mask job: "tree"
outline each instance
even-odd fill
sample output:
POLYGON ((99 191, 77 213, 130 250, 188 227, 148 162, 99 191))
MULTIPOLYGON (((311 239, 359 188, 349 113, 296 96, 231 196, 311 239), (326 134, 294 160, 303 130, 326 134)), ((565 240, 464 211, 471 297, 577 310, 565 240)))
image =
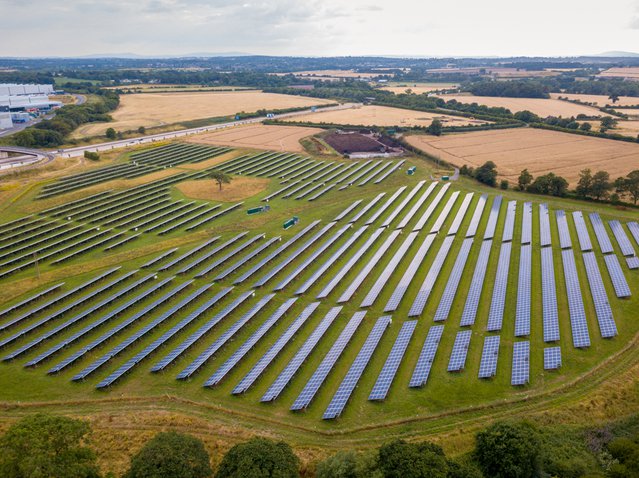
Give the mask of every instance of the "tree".
POLYGON ((601 127, 606 129, 615 128, 617 124, 617 120, 610 116, 606 116, 601 119, 601 127))
POLYGON ((316 478, 358 478, 357 467, 357 455, 353 452, 341 451, 336 454, 329 457, 318 464, 316 472, 316 478))
POLYGON ((617 192, 621 194, 627 193, 632 199, 635 205, 639 200, 639 170, 633 170, 624 178, 618 178, 615 182, 615 187, 617 188, 617 192))
POLYGON ((440 120, 436 119, 435 118, 427 128, 426 130, 429 134, 437 136, 441 136, 442 132, 442 124, 440 120))
POLYGON ((224 457, 215 476, 217 478, 242 478, 246 477, 265 478, 299 478, 299 461, 288 444, 263 438, 254 438, 246 442, 236 445, 230 449, 224 457))
POLYGON ((497 178, 497 171, 495 163, 491 161, 488 161, 474 171, 474 177, 480 182, 488 185, 493 187, 496 186, 497 178))
POLYGON ((22 419, 11 427, 0 439, 0 477, 9 478, 98 478, 99 474, 95 453, 86 444, 86 438, 90 431, 89 423, 65 417, 36 414, 22 419))
POLYGON ((92 161, 97 161, 100 159, 100 155, 96 152, 84 151, 84 158, 88 159, 92 161))
POLYGON ((612 102, 614 105, 619 99, 619 95, 615 94, 610 94, 608 97, 612 102))
POLYGON ((215 170, 211 170, 213 171, 208 172, 208 177, 211 179, 215 180, 217 182, 219 187, 219 191, 222 191, 222 184, 227 184, 231 182, 231 177, 228 175, 220 171, 215 170))
POLYGON ((500 181, 500 188, 503 190, 508 190, 509 186, 508 180, 504 179, 500 181))
POLYGON ((529 169, 525 169, 521 171, 521 172, 518 179, 518 189, 522 191, 523 191, 531 184, 533 180, 533 176, 532 175, 528 170, 529 169))
POLYGON ((145 134, 146 132, 146 128, 144 126, 140 126, 138 129, 138 133, 141 134, 145 134))
POLYGON ((108 139, 115 140, 117 136, 117 134, 114 128, 111 127, 106 130, 105 134, 108 139))
POLYGON ((579 128, 582 131, 590 131, 592 127, 590 123, 586 122, 585 122, 581 124, 579 128))
POLYGON ((608 172, 604 171, 599 171, 594 174, 592 178, 592 183, 591 194, 597 201, 608 196, 610 190, 612 189, 613 185, 610 181, 610 177, 608 172))
POLYGON ((443 450, 438 446, 428 442, 424 442, 412 444, 402 440, 398 440, 381 446, 379 450, 378 465, 383 474, 384 478, 446 478, 448 473, 448 465, 443 450))
POLYGON ((538 475, 540 471, 541 444, 536 431, 533 427, 525 423, 514 424, 502 422, 494 424, 477 434, 475 456, 484 476, 494 478, 531 478, 538 475))
POLYGON ((593 180, 592 171, 588 168, 579 171, 579 179, 576 187, 576 191, 577 195, 583 198, 590 196, 592 192, 593 180))
POLYGON ((130 468, 124 478, 170 478, 174 477, 187 478, 206 478, 212 476, 212 471, 210 467, 210 459, 202 441, 190 435, 173 432, 163 432, 158 434, 144 445, 142 449, 132 458, 130 468))

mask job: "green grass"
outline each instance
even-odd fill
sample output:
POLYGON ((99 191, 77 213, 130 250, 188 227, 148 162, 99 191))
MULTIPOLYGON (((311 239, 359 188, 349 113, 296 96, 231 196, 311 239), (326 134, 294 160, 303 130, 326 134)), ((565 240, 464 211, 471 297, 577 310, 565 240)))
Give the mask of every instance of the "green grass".
MULTIPOLYGON (((57 376, 47 376, 45 370, 164 293, 160 291, 35 369, 23 369, 22 363, 83 326, 79 324, 17 361, 0 364, 0 401, 4 403, 6 416, 11 417, 26 412, 26 406, 87 415, 146 409, 148 405, 256 432, 266 431, 288 439, 300 447, 372 446, 393 436, 449 436, 449 446, 454 448, 465 432, 495 417, 560 410, 585 398, 610 377, 627 369, 638 359, 635 350, 618 355, 608 366, 591 374, 596 367, 622 350, 638 333, 636 294, 628 300, 616 300, 602 257, 599 262, 620 334, 614 340, 601 340, 580 251, 574 251, 593 345, 588 350, 573 349, 560 250, 554 246, 554 254, 563 364, 561 371, 544 372, 539 245, 533 245, 531 359, 531 379, 528 387, 511 387, 510 380, 520 243, 513 242, 497 376, 487 381, 477 377, 505 216, 505 201, 515 198, 519 204, 514 237, 518 239, 521 229, 521 202, 548 202, 552 215, 557 208, 600 212, 604 219, 637 220, 638 214, 634 210, 618 211, 610 206, 487 189, 464 178, 452 186, 396 270, 307 411, 293 414, 288 409, 386 264, 407 236, 404 231, 341 313, 279 398, 274 403, 260 404, 259 399, 362 267, 351 270, 246 394, 236 397, 229 393, 268 348, 350 257, 348 252, 311 288, 217 387, 205 390, 201 385, 257 327, 313 273, 313 266, 303 272, 187 382, 176 381, 174 377, 258 299, 249 300, 160 374, 150 374, 148 369, 222 307, 218 306, 187 327, 107 391, 95 391, 95 384, 203 302, 196 301, 81 383, 70 383, 72 376, 150 320, 142 320, 57 376), (342 416, 337 421, 323 422, 320 417, 405 270, 453 190, 476 193, 419 322, 385 403, 369 403, 367 398, 414 299, 443 240, 445 233, 440 233, 425 258, 342 416), (463 274, 427 385, 419 390, 408 389, 407 385, 479 196, 484 191, 491 195, 463 274), (446 372, 449 355, 459 325, 492 199, 498 193, 504 197, 465 369, 456 375, 446 372)), ((420 158, 409 158, 405 167, 378 185, 355 186, 341 192, 333 190, 315 202, 273 199, 268 213, 247 217, 243 210, 261 204, 260 199, 282 187, 274 179, 267 190, 246 201, 241 211, 232 213, 189 235, 179 230, 165 236, 146 235, 106 255, 99 249, 57 268, 41 264, 39 289, 64 278, 67 290, 115 264, 123 264, 123 271, 132 270, 170 247, 181 246, 178 254, 216 234, 225 238, 244 230, 288 239, 313 220, 329 221, 356 199, 370 200, 383 190, 389 196, 402 184, 411 188, 431 173, 431 165, 420 158), (283 232, 281 224, 292 215, 301 217, 300 225, 283 232), (416 176, 406 176, 406 167, 418 165, 416 176)), ((12 303, 31 294, 25 287, 33 288, 35 270, 27 270, 2 281, 12 303)), ((33 208, 37 187, 18 198, 12 208, 16 216, 33 208)), ((259 299, 309 255, 310 250, 256 293, 259 299)), ((359 263, 365 264, 390 233, 387 229, 359 263)), ((235 288, 223 305, 251 287, 251 280, 235 288)), ((635 293, 638 273, 621 264, 635 293)), ((462 201, 461 194, 442 231, 448 229, 462 201)), ((533 232, 538 235, 538 207, 533 208, 533 232)), ((348 238, 344 235, 320 260, 324 260, 348 238)), ((556 222, 551 219, 553 244, 559 244, 556 222)), ((395 208, 401 198, 370 229, 370 233, 395 208)), ((5 349, 10 351, 30 340, 34 334, 5 349)), ((210 289, 215 292, 232 283, 228 279, 210 289)), ((367 240, 367 232, 354 244, 352 252, 367 240)), ((195 282, 198 287, 212 280, 213 274, 195 282)), ((254 264, 253 260, 230 277, 236 277, 254 264)), ((423 206, 408 227, 409 231, 427 206, 423 206)), ((569 217, 573 243, 577 245, 574 225, 569 217)), ((182 196, 174 187, 171 194, 177 199, 182 196)), ((175 286, 187 278, 178 276, 174 282, 175 286)), ((407 206, 407 211, 418 198, 421 191, 407 206)), ((5 338, 17 328, 0 335, 5 338)))

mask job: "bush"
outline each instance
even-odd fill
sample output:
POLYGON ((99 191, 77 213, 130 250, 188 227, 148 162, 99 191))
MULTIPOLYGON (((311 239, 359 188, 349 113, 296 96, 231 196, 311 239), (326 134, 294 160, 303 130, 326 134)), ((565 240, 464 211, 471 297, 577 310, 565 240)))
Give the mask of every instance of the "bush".
POLYGON ((474 170, 474 175, 475 179, 482 183, 492 187, 496 187, 497 178, 497 174, 498 174, 495 163, 491 161, 488 161, 479 167, 474 170))
POLYGON ((100 159, 100 155, 96 152, 85 151, 84 154, 84 158, 88 159, 92 161, 97 161, 100 159))
POLYGON ((206 478, 212 476, 212 471, 210 467, 210 458, 201 440, 189 435, 172 432, 164 432, 158 434, 145 445, 131 460, 130 470, 126 473, 125 478, 171 478, 175 477, 186 478, 206 478))
POLYGON ((117 134, 113 127, 111 127, 106 130, 105 134, 108 139, 115 140, 117 136, 117 134))
POLYGON ((500 189, 504 190, 508 190, 509 186, 509 184, 507 180, 503 179, 500 183, 500 189))
POLYGON ((414 444, 408 443, 402 440, 398 440, 382 446, 379 450, 378 466, 385 478, 446 478, 448 473, 448 465, 443 450, 438 446, 428 442, 423 442, 414 444))
POLYGON ((247 477, 264 478, 290 478, 299 477, 299 461, 288 444, 262 438, 255 438, 246 442, 236 445, 230 449, 224 457, 215 476, 217 478, 243 478, 247 477))

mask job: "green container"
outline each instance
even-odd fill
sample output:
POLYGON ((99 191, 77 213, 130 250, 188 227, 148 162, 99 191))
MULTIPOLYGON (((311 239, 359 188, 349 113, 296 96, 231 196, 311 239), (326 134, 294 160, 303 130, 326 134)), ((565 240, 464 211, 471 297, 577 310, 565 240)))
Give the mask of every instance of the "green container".
POLYGON ((285 230, 290 228, 297 224, 299 222, 299 218, 296 216, 295 216, 290 219, 284 222, 283 227, 285 230))
POLYGON ((270 210, 270 206, 266 205, 267 206, 260 206, 248 209, 247 212, 248 215, 252 215, 268 211, 270 210))
POLYGON ((412 167, 407 170, 407 174, 410 175, 414 175, 416 171, 416 166, 414 166, 412 167))

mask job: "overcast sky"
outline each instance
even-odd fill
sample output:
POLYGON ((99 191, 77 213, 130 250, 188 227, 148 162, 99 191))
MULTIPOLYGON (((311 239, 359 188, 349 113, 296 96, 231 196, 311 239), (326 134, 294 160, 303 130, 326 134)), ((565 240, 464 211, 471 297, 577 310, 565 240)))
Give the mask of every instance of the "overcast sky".
POLYGON ((237 0, 0 0, 1 33, 0 56, 74 56, 100 54, 178 55, 182 54, 239 52, 252 54, 332 56, 356 55, 457 56, 567 56, 615 51, 639 51, 639 0, 538 0, 531 2, 512 0, 449 0, 445 1, 413 0, 273 0, 267 1, 237 0))

